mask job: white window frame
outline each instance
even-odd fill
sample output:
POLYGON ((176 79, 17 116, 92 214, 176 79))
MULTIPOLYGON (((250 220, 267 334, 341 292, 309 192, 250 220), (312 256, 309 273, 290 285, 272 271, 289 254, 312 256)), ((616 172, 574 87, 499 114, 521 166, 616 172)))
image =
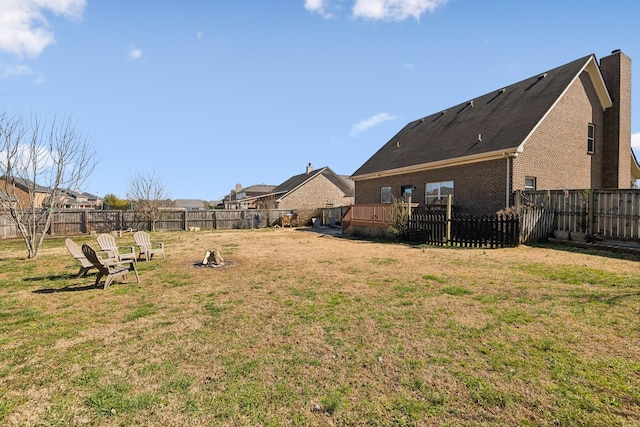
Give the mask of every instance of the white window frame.
POLYGON ((381 187, 380 194, 380 199, 381 203, 392 203, 392 188, 390 187, 381 187))
POLYGON ((595 150, 595 125, 591 123, 588 124, 587 143, 587 154, 594 154, 595 150))
POLYGON ((454 182, 452 179, 451 181, 431 182, 425 184, 425 205, 436 205, 444 203, 448 194, 454 195, 454 182), (431 194, 435 192, 437 194, 431 194))
POLYGON ((524 190, 527 191, 536 191, 537 187, 537 181, 536 177, 528 176, 525 177, 524 186, 524 190), (529 180, 529 185, 528 183, 529 180))

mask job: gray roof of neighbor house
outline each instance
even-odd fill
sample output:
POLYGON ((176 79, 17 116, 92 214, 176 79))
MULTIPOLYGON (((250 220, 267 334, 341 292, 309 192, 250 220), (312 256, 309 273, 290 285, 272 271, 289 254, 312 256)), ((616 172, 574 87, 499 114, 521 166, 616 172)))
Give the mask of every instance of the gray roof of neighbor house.
POLYGON ((273 191, 274 194, 287 194, 318 175, 322 174, 327 179, 335 185, 348 196, 352 196, 354 191, 352 186, 335 173, 328 167, 323 167, 307 173, 303 173, 292 177, 276 187, 273 191))
POLYGON ((205 207, 205 203, 203 200, 197 199, 175 199, 174 202, 175 207, 189 209, 193 210, 196 209, 204 209, 205 207))
POLYGON ((455 159, 474 159, 497 153, 518 150, 537 125, 574 80, 586 68, 604 109, 612 104, 594 55, 589 55, 546 72, 409 123, 368 160, 353 174, 352 178, 374 176, 378 173, 395 170, 402 171, 430 164, 444 164, 455 159))
MULTIPOLYGON (((28 179, 20 178, 16 177, 12 179, 15 186, 24 191, 29 191, 29 189, 33 189, 36 192, 45 193, 49 193, 53 190, 49 187, 42 186, 28 179)), ((7 176, 2 176, 0 179, 7 180, 7 176)))
POLYGON ((270 193, 276 186, 272 185, 258 184, 256 185, 250 185, 252 186, 242 188, 241 192, 247 193, 251 192, 252 193, 270 193))

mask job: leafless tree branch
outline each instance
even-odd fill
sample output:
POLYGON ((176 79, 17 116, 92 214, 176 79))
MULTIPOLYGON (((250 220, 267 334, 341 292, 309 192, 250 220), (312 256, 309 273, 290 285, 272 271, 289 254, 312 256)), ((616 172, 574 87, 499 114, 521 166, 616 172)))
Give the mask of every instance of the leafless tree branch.
POLYGON ((0 116, 0 208, 14 223, 22 235, 30 258, 35 258, 50 227, 52 218, 59 210, 65 197, 60 193, 64 189, 80 190, 95 167, 94 154, 86 137, 77 130, 76 123, 69 118, 59 121, 55 119, 50 123, 33 116, 28 124, 20 117, 10 117, 3 112, 0 116))
POLYGON ((129 188, 127 195, 128 199, 132 202, 135 213, 138 219, 149 222, 151 231, 155 231, 156 224, 162 217, 165 211, 162 209, 170 206, 168 193, 162 177, 154 172, 147 174, 136 174, 130 179, 129 188))

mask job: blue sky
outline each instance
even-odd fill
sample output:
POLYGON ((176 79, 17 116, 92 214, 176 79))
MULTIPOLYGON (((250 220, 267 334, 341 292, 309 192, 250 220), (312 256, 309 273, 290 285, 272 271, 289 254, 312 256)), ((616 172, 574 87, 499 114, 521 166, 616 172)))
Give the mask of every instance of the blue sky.
MULTIPOLYGON (((350 175, 406 123, 592 53, 601 58, 617 48, 640 62, 640 2, 625 0, 555 0, 551 1, 475 0, 182 0, 0 0, 0 111, 30 117, 72 116, 97 152, 98 165, 85 190, 100 196, 112 193, 124 198, 133 175, 159 174, 172 198, 220 199, 239 183, 245 186, 264 183, 276 185, 303 171, 309 162, 315 167, 329 166, 339 174, 350 175)), ((640 72, 633 72, 632 139, 636 156, 640 159, 640 72)))

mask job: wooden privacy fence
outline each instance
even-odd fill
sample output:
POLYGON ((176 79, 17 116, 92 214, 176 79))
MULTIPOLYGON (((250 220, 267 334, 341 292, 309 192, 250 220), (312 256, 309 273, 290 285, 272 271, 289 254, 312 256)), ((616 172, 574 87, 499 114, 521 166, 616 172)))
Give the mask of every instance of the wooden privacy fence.
POLYGON ((0 239, 15 238, 19 236, 17 228, 8 216, 0 214, 0 239))
POLYGON ((585 190, 560 190, 529 192, 517 191, 514 198, 516 211, 522 211, 528 209, 546 210, 552 212, 552 224, 548 230, 549 235, 555 230, 584 233, 588 235, 599 236, 606 238, 628 240, 640 240, 640 189, 605 189, 585 190))
POLYGON ((597 235, 608 236, 624 239, 640 240, 640 190, 598 190, 593 192, 591 205, 592 207, 588 212, 589 225, 591 228, 591 234, 597 235))
MULTIPOLYGON (((245 229, 265 227, 277 224, 281 216, 290 215, 293 211, 280 209, 262 210, 168 210, 164 211, 155 226, 155 230, 169 231, 203 229, 245 229)), ((54 214, 49 232, 50 235, 66 235, 83 234, 92 232, 103 233, 121 230, 151 230, 151 225, 149 221, 141 220, 135 211, 67 209, 54 214)), ((19 236, 16 228, 8 217, 0 214, 0 238, 14 238, 19 236)), ((318 210, 295 210, 299 224, 304 224, 317 214, 318 210)))
POLYGON ((534 243, 547 241, 550 235, 552 235, 554 228, 554 211, 550 209, 531 207, 525 207, 520 212, 520 239, 521 243, 534 243))

